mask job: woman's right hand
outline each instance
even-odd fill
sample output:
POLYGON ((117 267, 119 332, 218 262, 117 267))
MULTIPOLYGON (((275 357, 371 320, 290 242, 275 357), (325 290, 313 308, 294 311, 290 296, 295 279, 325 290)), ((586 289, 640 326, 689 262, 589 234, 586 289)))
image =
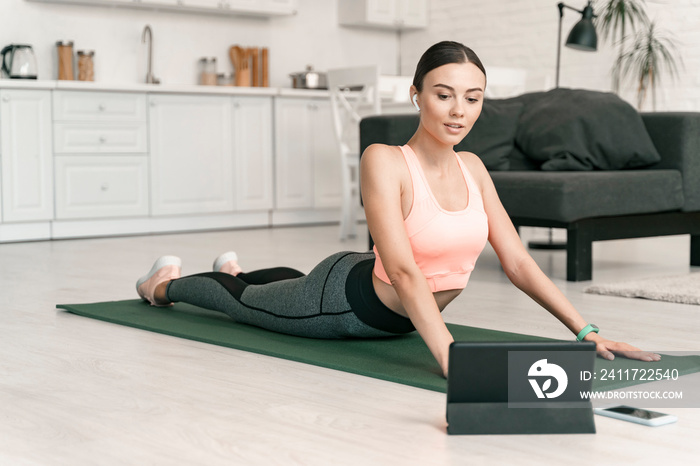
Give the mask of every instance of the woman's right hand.
POLYGON ((638 348, 623 342, 617 342, 605 339, 596 335, 596 338, 592 339, 596 344, 596 351, 599 356, 608 360, 614 360, 616 354, 626 358, 650 362, 655 362, 660 360, 661 356, 656 353, 644 351, 638 348))

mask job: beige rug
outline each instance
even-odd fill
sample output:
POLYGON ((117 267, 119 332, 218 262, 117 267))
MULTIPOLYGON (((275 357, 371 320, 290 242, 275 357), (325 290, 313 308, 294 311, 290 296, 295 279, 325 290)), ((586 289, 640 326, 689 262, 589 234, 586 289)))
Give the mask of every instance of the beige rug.
POLYGON ((638 298, 677 303, 700 305, 700 273, 692 273, 687 275, 653 278, 605 284, 593 285, 585 288, 583 292, 596 294, 638 298))

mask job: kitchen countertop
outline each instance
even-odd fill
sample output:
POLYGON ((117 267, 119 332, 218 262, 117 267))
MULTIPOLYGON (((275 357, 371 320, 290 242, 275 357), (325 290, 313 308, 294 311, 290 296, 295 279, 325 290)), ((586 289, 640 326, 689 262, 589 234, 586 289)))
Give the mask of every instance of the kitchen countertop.
POLYGON ((56 90, 100 91, 111 92, 137 92, 160 93, 199 94, 234 95, 276 96, 295 97, 329 97, 329 92, 326 90, 281 88, 271 87, 264 88, 260 87, 212 86, 177 84, 142 84, 138 83, 128 84, 75 81, 43 80, 24 80, 0 79, 0 89, 33 89, 56 90))
MULTIPOLYGON (((0 79, 0 90, 9 89, 61 90, 82 91, 111 92, 136 92, 154 94, 174 94, 236 96, 257 96, 330 99, 329 90, 283 88, 271 87, 265 88, 255 87, 217 86, 187 85, 183 84, 167 84, 159 85, 134 83, 126 84, 74 81, 44 80, 22 80, 0 79)), ((415 111, 409 101, 396 101, 386 96, 382 96, 382 113, 411 113, 415 111)))

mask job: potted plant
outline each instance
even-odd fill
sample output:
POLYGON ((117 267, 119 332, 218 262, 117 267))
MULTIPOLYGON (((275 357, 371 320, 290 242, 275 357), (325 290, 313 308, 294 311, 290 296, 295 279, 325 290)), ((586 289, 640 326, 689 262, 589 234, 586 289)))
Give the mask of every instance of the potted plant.
POLYGON ((672 39, 660 35, 655 25, 653 21, 643 30, 638 32, 632 46, 618 58, 615 68, 619 69, 623 78, 629 75, 637 82, 637 107, 640 111, 644 104, 648 90, 651 90, 652 100, 652 109, 656 111, 656 96, 655 89, 663 73, 668 72, 672 77, 676 77, 678 73, 678 68, 675 57, 676 47, 672 39))
POLYGON ((627 37, 627 32, 629 27, 636 32, 637 27, 650 23, 645 10, 645 0, 600 0, 595 3, 595 11, 597 11, 596 26, 601 33, 604 40, 610 39, 612 44, 617 43, 618 49, 618 56, 616 63, 612 70, 613 80, 613 88, 614 92, 618 93, 620 88, 621 72, 621 67, 616 65, 621 63, 622 57, 625 53, 625 44, 627 37))
POLYGON ((619 93, 621 80, 629 76, 636 83, 637 93, 637 107, 641 110, 647 95, 647 91, 651 89, 652 99, 652 109, 656 109, 656 97, 655 90, 662 74, 667 71, 673 77, 677 76, 676 47, 672 39, 661 36, 654 23, 650 21, 645 10, 646 4, 645 0, 600 0, 594 5, 598 12, 596 25, 604 39, 610 38, 612 43, 618 46, 618 56, 612 68, 614 92, 619 93), (629 27, 635 33, 630 47, 626 48, 629 27))

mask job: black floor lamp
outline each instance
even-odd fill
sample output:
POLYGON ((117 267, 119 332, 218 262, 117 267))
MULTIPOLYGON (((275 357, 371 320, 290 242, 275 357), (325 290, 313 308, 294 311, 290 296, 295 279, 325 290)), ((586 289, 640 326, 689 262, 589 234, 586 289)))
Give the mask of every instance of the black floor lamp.
MULTIPOLYGON (((557 48, 556 73, 555 87, 559 89, 561 46, 562 23, 564 14, 564 9, 567 8, 582 14, 582 18, 572 29, 569 34, 566 41, 566 46, 581 51, 597 51, 597 36, 593 20, 596 16, 593 11, 592 1, 589 1, 586 7, 582 10, 578 10, 563 3, 558 3, 559 17, 557 48)), ((549 238, 547 242, 537 241, 529 241, 528 246, 533 249, 566 249, 566 242, 553 242, 553 231, 550 227, 549 232, 549 238)))

